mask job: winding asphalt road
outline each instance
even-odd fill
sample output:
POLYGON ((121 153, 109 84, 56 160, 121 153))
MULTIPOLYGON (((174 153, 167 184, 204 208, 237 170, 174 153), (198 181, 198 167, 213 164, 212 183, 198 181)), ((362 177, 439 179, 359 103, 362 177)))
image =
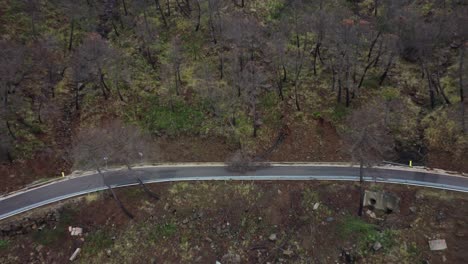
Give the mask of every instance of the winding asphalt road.
MULTIPOLYGON (((118 170, 104 172, 106 183, 114 187, 137 185, 135 174, 145 183, 194 180, 342 180, 355 181, 359 179, 359 168, 340 165, 292 164, 273 164, 269 166, 259 167, 243 173, 231 171, 221 164, 206 165, 147 166, 134 168, 131 172, 127 170, 118 170)), ((7 196, 0 199, 0 220, 48 204, 76 196, 105 189, 103 179, 97 174, 90 174, 85 176, 73 177, 67 177, 62 180, 7 196)), ((423 186, 464 192, 468 192, 468 177, 418 170, 389 167, 380 167, 365 170, 365 181, 373 181, 423 186)))

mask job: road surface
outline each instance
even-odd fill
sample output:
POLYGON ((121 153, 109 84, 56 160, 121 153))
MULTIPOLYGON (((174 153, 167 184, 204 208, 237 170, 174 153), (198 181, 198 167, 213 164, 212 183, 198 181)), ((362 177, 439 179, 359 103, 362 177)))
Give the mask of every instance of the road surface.
MULTIPOLYGON (((138 167, 130 171, 124 169, 104 172, 106 183, 114 187, 119 187, 133 185, 137 183, 134 175, 138 175, 141 180, 146 183, 191 180, 342 180, 355 181, 359 179, 359 168, 340 165, 329 166, 325 165, 301 164, 274 164, 242 173, 231 171, 223 165, 219 165, 152 166, 138 167)), ((65 179, 60 181, 0 198, 0 220, 7 218, 34 208, 72 197, 105 189, 103 179, 97 174, 89 174, 89 175, 65 179)), ((373 181, 414 185, 430 187, 457 191, 468 192, 468 177, 426 171, 387 167, 365 169, 365 181, 373 181)))

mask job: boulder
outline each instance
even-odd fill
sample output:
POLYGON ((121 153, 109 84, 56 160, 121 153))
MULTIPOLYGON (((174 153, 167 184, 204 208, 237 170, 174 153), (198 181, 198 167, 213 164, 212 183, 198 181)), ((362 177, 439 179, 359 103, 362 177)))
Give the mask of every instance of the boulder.
POLYGON ((443 250, 447 249, 447 245, 445 239, 437 239, 435 240, 430 240, 429 243, 430 250, 433 251, 443 250))
POLYGON ((381 243, 377 241, 373 244, 373 245, 372 247, 374 251, 377 251, 381 249, 382 247, 381 243))
POLYGON ((314 204, 313 209, 313 210, 317 210, 319 208, 320 202, 319 204, 318 202, 314 204))
POLYGON ((221 260, 221 263, 226 264, 239 264, 241 261, 241 259, 240 255, 231 253, 228 253, 223 256, 221 260))
POLYGON ((81 252, 81 248, 77 248, 72 255, 69 260, 72 261, 74 261, 77 257, 80 252, 81 252))
POLYGON ((276 241, 277 237, 277 235, 276 234, 272 234, 269 236, 269 240, 272 241, 276 241))
POLYGON ((283 255, 288 256, 286 257, 291 257, 294 253, 292 250, 288 249, 287 250, 283 250, 283 255))

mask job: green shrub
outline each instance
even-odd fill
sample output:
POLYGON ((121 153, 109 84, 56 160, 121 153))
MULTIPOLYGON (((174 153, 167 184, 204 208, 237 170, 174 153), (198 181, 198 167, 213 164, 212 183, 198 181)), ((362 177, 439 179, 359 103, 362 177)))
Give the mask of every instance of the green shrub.
POLYGON ((145 127, 152 133, 159 133, 163 132, 171 135, 175 135, 181 133, 198 133, 205 116, 201 110, 179 101, 173 101, 172 103, 164 104, 160 103, 158 99, 151 99, 149 107, 143 116, 143 122, 145 127))
POLYGON ((443 108, 439 108, 428 115, 422 120, 422 124, 425 128, 424 133, 424 138, 429 148, 435 150, 440 150, 455 153, 459 152, 459 150, 467 147, 468 145, 464 137, 460 123, 457 119, 457 116, 454 110, 443 108))
POLYGON ((281 112, 279 108, 278 109, 279 103, 279 99, 277 94, 275 93, 267 93, 261 98, 260 103, 264 113, 262 117, 263 123, 267 125, 270 125, 275 128, 281 126, 281 112))
POLYGON ((36 231, 33 235, 33 240, 37 243, 44 245, 50 245, 55 244, 64 239, 65 239, 67 230, 65 226, 60 225, 54 228, 48 228, 41 230, 36 231))
POLYGON ((166 223, 164 224, 159 224, 155 226, 152 230, 150 234, 150 238, 154 241, 156 241, 159 239, 165 239, 172 236, 176 233, 177 229, 177 225, 173 223, 166 223))
POLYGON ((315 119, 318 119, 323 118, 322 115, 323 114, 319 111, 316 111, 312 113, 312 117, 315 119))
POLYGON ((375 225, 367 223, 363 220, 357 217, 347 216, 338 228, 342 236, 347 239, 353 237, 357 240, 358 250, 359 254, 364 255, 368 254, 372 246, 375 242, 379 242, 382 246, 384 251, 388 251, 388 250, 396 245, 398 232, 391 230, 385 230, 381 232, 377 230, 375 225))
POLYGON ((350 216, 346 216, 344 220, 339 227, 339 230, 341 234, 344 238, 348 238, 354 235, 364 236, 368 236, 377 231, 375 225, 367 223, 364 221, 362 219, 350 216))
POLYGON ((7 240, 0 239, 0 250, 3 250, 8 248, 9 246, 9 241, 7 240))
POLYGON ((68 230, 67 229, 71 223, 74 215, 74 211, 70 209, 64 209, 60 214, 59 222, 56 227, 50 228, 46 228, 41 230, 37 230, 33 235, 33 240, 37 243, 44 245, 49 245, 56 244, 65 239, 68 230))
POLYGON ((332 113, 331 114, 331 118, 333 121, 334 122, 339 122, 345 119, 346 116, 348 112, 348 110, 345 106, 341 104, 337 104, 334 108, 332 113))
POLYGON ((107 231, 103 230, 99 230, 91 234, 86 237, 86 243, 84 244, 83 251, 90 254, 96 254, 101 251, 112 246, 113 245, 113 241, 110 234, 107 231))
POLYGON ((370 73, 367 78, 365 78, 362 84, 362 87, 365 87, 371 89, 375 89, 379 88, 380 84, 379 86, 380 80, 380 76, 379 76, 375 74, 370 73))

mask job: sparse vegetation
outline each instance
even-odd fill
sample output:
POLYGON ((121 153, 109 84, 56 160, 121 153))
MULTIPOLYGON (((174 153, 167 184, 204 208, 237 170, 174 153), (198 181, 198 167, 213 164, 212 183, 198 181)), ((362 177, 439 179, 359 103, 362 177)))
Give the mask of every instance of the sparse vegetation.
POLYGON ((85 245, 83 249, 84 252, 91 255, 95 255, 100 252, 112 246, 113 242, 112 238, 109 232, 105 230, 98 230, 88 235, 86 238, 87 243, 85 245))
POLYGON ((44 245, 55 245, 59 244, 62 240, 66 238, 69 224, 72 223, 75 211, 67 208, 61 212, 61 215, 58 223, 52 226, 48 226, 41 230, 36 230, 33 234, 33 238, 35 242, 44 245))
POLYGON ((154 227, 151 232, 150 235, 151 240, 156 241, 160 240, 164 240, 171 237, 172 236, 177 232, 177 225, 173 223, 167 223, 163 224, 159 224, 154 227))
POLYGON ((9 241, 5 239, 0 239, 0 250, 4 250, 8 249, 9 245, 9 241))
MULTIPOLYGON (((137 187, 116 190, 122 202, 133 205, 134 219, 128 219, 109 195, 99 195, 94 201, 78 200, 72 204, 76 211, 64 210, 57 225, 43 230, 38 241, 37 231, 0 240, 8 245, 0 249, 0 263, 8 263, 9 258, 17 257, 20 262, 33 262, 35 258, 45 258, 49 261, 65 262, 78 244, 82 247, 79 263, 121 263, 150 262, 155 259, 176 262, 190 262, 196 259, 209 263, 223 258, 227 253, 238 255, 244 263, 274 262, 280 259, 301 263, 310 260, 311 251, 317 259, 339 262, 345 262, 344 250, 359 262, 374 263, 419 263, 425 260, 433 262, 442 261, 441 256, 430 251, 427 244, 428 235, 436 233, 453 244, 462 243, 463 239, 459 233, 468 231, 464 224, 467 209, 464 205, 468 198, 464 195, 428 189, 395 185, 382 185, 384 189, 401 197, 400 211, 389 214, 375 210, 377 220, 365 215, 361 218, 354 216, 357 209, 354 199, 360 196, 354 185, 340 182, 294 182, 184 182, 149 185, 150 190, 157 190, 164 198, 158 202, 148 199, 141 199, 147 196, 137 187), (85 234, 81 237, 73 237, 68 234, 68 225, 82 227, 85 234), (439 198, 453 194, 449 200, 439 198), (314 211, 313 206, 318 202, 320 206, 314 211), (374 245, 382 247, 375 250, 374 245), (409 207, 418 207, 414 211, 409 207)), ((443 252, 448 262, 454 263, 466 257, 466 251, 450 248, 443 252)))

